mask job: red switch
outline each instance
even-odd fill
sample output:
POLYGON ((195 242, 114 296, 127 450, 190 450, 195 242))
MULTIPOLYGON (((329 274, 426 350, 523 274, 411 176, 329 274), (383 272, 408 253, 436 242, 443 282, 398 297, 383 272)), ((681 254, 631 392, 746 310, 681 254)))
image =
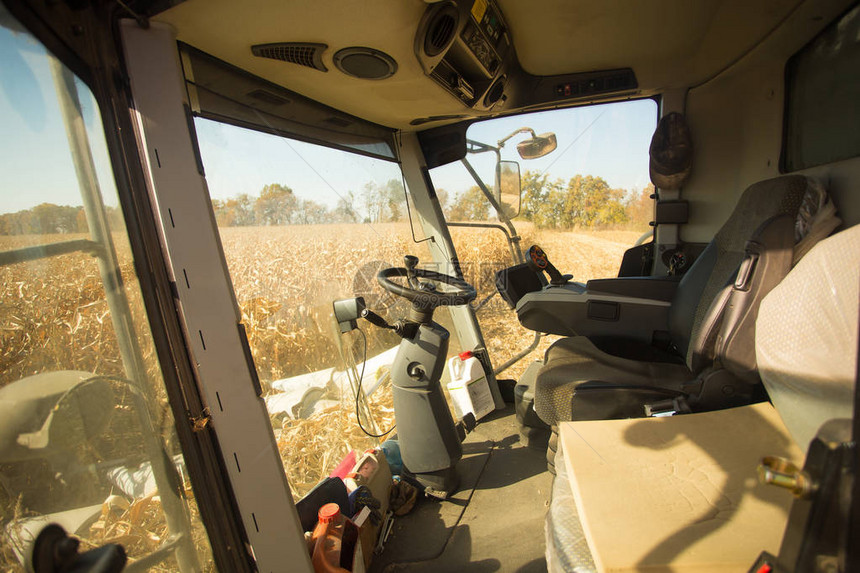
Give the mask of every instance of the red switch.
POLYGON ((773 569, 771 565, 767 563, 763 563, 757 570, 756 573, 772 573, 773 569))

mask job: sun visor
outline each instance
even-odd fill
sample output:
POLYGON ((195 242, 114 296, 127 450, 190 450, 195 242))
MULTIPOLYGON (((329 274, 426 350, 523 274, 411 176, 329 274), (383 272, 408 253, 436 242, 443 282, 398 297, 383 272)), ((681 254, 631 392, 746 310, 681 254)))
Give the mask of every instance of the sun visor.
POLYGON ((394 142, 395 130, 364 120, 329 107, 253 75, 180 42, 180 54, 192 111, 196 116, 272 134, 279 135, 387 160, 397 160, 394 142))

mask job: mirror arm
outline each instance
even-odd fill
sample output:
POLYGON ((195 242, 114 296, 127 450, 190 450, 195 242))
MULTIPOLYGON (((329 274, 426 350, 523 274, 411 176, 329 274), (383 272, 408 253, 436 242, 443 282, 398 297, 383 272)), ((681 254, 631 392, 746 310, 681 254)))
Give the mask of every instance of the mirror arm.
POLYGON ((504 147, 505 142, 506 142, 514 136, 523 133, 530 133, 533 139, 537 138, 535 131, 529 127, 523 127, 516 130, 503 138, 497 142, 498 147, 500 148, 504 147))
POLYGON ((467 153, 477 154, 492 151, 499 152, 500 148, 495 147, 475 140, 467 139, 467 153))

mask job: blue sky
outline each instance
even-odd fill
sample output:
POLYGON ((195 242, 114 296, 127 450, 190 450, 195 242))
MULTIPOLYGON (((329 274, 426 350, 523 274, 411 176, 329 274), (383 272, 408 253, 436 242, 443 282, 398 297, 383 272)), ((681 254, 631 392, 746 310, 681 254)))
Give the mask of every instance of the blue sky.
MULTIPOLYGON (((0 212, 14 212, 46 202, 71 205, 81 204, 74 171, 44 49, 26 35, 0 28, 0 172, 4 175, 0 196, 0 212)), ((264 185, 277 182, 291 187, 298 196, 332 206, 350 191, 358 196, 369 181, 379 184, 400 176, 398 167, 391 163, 198 119, 196 125, 211 196, 219 200, 245 193, 257 196, 264 185)), ((650 100, 542 112, 475 123, 467 134, 472 139, 492 144, 519 127, 532 127, 537 133, 556 132, 559 148, 544 158, 521 162, 521 170, 547 171, 552 179, 567 179, 578 173, 602 176, 613 188, 642 189, 648 182, 647 149, 656 121, 656 105, 650 100)), ((117 204, 98 112, 85 85, 78 83, 81 103, 106 204, 117 204)), ((452 195, 474 185, 462 165, 457 163, 432 170, 434 184, 452 195)), ((491 182, 494 154, 471 156, 473 164, 487 182, 491 182)), ((503 159, 519 159, 514 146, 526 136, 515 136, 502 151, 503 159)))
MULTIPOLYGON (((392 178, 401 178, 398 169, 390 163, 234 127, 198 118, 196 125, 210 193, 213 198, 222 199, 244 193, 257 196, 261 188, 268 183, 280 183, 291 187, 299 196, 333 206, 339 197, 351 191, 358 195, 369 180, 381 185, 392 178)), ((487 121, 470 126, 468 138, 492 144, 519 127, 530 126, 539 134, 551 131, 557 133, 558 149, 544 158, 520 162, 522 170, 549 171, 551 178, 568 179, 578 173, 603 176, 611 186, 629 189, 642 189, 648 182, 648 146, 656 121, 656 104, 648 100, 530 114, 487 121)), ((454 194, 474 185, 460 162, 431 171, 435 186, 454 194)), ((495 154, 470 155, 470 160, 487 182, 491 184, 495 154)), ((502 151, 503 159, 519 159, 514 146, 527 135, 512 138, 502 151)))
MULTIPOLYGON (((0 172, 2 179, 0 190, 0 213, 20 211, 45 202, 78 206, 82 202, 45 50, 28 35, 0 28, 0 141, 0 172)), ((107 204, 116 206, 117 200, 98 112, 93 97, 86 86, 77 82, 83 117, 88 130, 100 185, 107 204)))
MULTIPOLYGON (((516 151, 516 144, 528 138, 528 134, 516 135, 507 142, 501 152, 502 160, 519 160, 521 172, 528 170, 548 173, 551 180, 559 179, 566 180, 577 174, 601 176, 613 187, 631 190, 644 188, 650 181, 648 175, 648 147, 656 124, 657 110, 654 100, 641 100, 593 106, 549 111, 495 119, 473 124, 466 133, 469 139, 493 145, 518 128, 531 127, 538 135, 549 132, 556 133, 558 146, 555 151, 539 159, 521 160, 516 151)), ((456 193, 462 191, 463 185, 472 185, 464 168, 459 162, 432 170, 435 186, 456 193)), ((467 156, 487 184, 492 183, 495 159, 493 152, 467 156)))

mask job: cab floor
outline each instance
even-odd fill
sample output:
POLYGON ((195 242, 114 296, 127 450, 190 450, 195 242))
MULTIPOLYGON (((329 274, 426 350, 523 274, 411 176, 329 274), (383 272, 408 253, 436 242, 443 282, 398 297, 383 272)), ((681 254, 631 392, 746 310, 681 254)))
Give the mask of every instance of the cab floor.
POLYGON ((530 442, 520 434, 513 407, 510 403, 505 410, 496 411, 483 420, 467 438, 463 445, 463 457, 457 466, 461 481, 459 490, 445 501, 422 497, 408 515, 397 518, 382 553, 375 556, 369 573, 412 572, 519 572, 526 573, 546 571, 544 532, 544 518, 548 506, 552 477, 546 470, 546 436, 530 442))

